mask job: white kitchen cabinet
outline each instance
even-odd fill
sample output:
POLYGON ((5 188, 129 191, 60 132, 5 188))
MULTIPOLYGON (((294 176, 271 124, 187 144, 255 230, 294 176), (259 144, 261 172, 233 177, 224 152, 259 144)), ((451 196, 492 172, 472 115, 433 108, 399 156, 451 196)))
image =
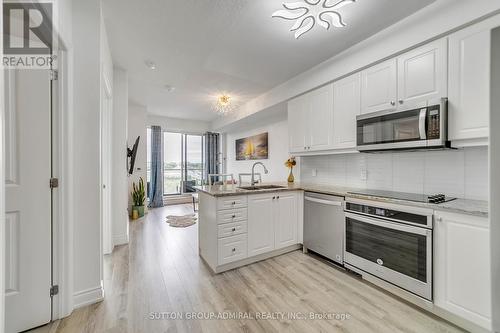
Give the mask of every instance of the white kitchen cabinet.
POLYGON ((439 307, 489 330, 491 329, 491 292, 489 219, 487 218, 444 212, 435 212, 434 241, 434 304, 439 307))
POLYGON ((288 104, 289 145, 289 149, 291 153, 326 150, 331 149, 333 141, 333 85, 329 84, 304 95, 291 100, 288 104))
POLYGON ((454 33, 449 38, 449 138, 455 146, 478 144, 487 144, 489 135, 490 90, 490 82, 491 66, 490 62, 491 44, 491 29, 500 26, 500 15, 489 19, 454 33))
POLYGON ((338 81, 334 82, 333 87, 334 92, 333 123, 333 149, 347 149, 356 147, 356 116, 360 114, 360 90, 361 74, 357 73, 338 81))
POLYGON ((288 117, 289 139, 289 148, 290 152, 298 152, 305 151, 307 147, 306 144, 306 138, 309 127, 307 126, 308 100, 308 95, 304 95, 291 100, 288 104, 288 117))
POLYGON ((248 200, 248 224, 247 228, 248 238, 248 256, 250 257, 298 244, 298 224, 299 220, 298 211, 298 194, 295 192, 273 192, 263 194, 249 195, 248 200))
POLYGON ((275 247, 274 228, 274 207, 276 194, 272 193, 267 193, 263 194, 251 195, 248 198, 248 223, 247 227, 248 241, 248 256, 253 256, 272 251, 275 247))
POLYGON ((426 101, 447 97, 448 93, 447 84, 448 57, 447 46, 447 39, 443 38, 420 47, 406 53, 398 57, 398 109, 406 109, 417 108, 425 104, 426 101))
POLYGON ((361 112, 362 114, 386 110, 395 110, 397 107, 397 59, 392 59, 373 66, 361 72, 361 112))
POLYGON ((274 211, 275 233, 275 248, 278 249, 297 244, 298 219, 297 210, 297 195, 294 193, 281 192, 276 195, 274 211))
POLYGON ((309 126, 307 145, 307 149, 315 151, 320 150, 326 150, 332 148, 333 140, 333 85, 330 84, 315 90, 308 94, 309 100, 309 113, 306 120, 309 126))

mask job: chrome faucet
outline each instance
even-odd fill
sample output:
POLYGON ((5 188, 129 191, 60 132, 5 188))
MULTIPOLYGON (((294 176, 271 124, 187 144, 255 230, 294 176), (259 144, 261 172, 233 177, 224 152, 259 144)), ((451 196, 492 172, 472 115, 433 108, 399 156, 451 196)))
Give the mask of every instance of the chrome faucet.
POLYGON ((256 165, 261 164, 264 169, 265 174, 268 174, 268 170, 262 162, 255 162, 252 167, 251 180, 251 186, 254 186, 256 182, 255 179, 255 170, 254 170, 256 165))

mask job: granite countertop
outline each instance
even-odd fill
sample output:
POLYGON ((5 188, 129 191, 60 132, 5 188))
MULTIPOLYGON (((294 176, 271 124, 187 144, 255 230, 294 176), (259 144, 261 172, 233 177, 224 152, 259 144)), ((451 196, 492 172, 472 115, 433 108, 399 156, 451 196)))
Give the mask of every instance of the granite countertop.
POLYGON ((366 195, 349 193, 361 190, 358 188, 354 188, 329 185, 302 183, 281 183, 265 183, 260 185, 271 185, 282 186, 281 188, 277 188, 254 190, 249 190, 241 189, 236 184, 226 185, 196 186, 197 191, 205 193, 217 197, 239 195, 256 194, 269 192, 290 191, 295 191, 299 190, 315 192, 319 193, 346 197, 400 204, 405 205, 429 208, 440 211, 447 211, 466 214, 483 217, 488 217, 488 202, 479 200, 457 199, 444 203, 439 204, 425 203, 387 198, 374 197, 366 195))

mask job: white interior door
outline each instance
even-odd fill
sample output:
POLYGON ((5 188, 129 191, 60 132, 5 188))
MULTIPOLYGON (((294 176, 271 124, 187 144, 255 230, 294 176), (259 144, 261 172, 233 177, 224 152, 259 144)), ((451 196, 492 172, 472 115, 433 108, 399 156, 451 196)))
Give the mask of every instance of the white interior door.
POLYGON ((112 124, 111 120, 112 114, 112 101, 111 88, 108 79, 103 75, 103 85, 101 113, 101 187, 102 191, 101 196, 101 214, 102 214, 101 218, 103 230, 103 254, 110 254, 113 249, 111 215, 111 156, 112 124))
POLYGON ((51 135, 50 78, 48 70, 21 70, 6 72, 5 90, 6 136, 6 233, 5 255, 6 263, 5 272, 6 332, 18 332, 48 323, 51 319, 51 299, 50 295, 51 279, 51 190, 49 184, 51 173, 51 135))

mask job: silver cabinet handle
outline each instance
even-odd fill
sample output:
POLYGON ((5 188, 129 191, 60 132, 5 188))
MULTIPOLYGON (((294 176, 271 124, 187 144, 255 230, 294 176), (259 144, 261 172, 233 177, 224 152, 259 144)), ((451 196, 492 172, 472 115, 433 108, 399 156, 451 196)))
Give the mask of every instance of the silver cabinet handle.
POLYGON ((399 102, 399 104, 403 104, 404 102, 404 100, 400 99, 399 102))
POLYGON ((232 248, 232 252, 235 252, 237 250, 234 248, 232 248))
POLYGON ((276 198, 274 195, 272 199, 275 200, 276 198))
POLYGON ((237 229, 233 227, 232 230, 232 232, 235 232, 236 230, 237 229))
POLYGON ((393 106, 395 106, 396 102, 395 104, 395 101, 391 101, 390 104, 393 106))

